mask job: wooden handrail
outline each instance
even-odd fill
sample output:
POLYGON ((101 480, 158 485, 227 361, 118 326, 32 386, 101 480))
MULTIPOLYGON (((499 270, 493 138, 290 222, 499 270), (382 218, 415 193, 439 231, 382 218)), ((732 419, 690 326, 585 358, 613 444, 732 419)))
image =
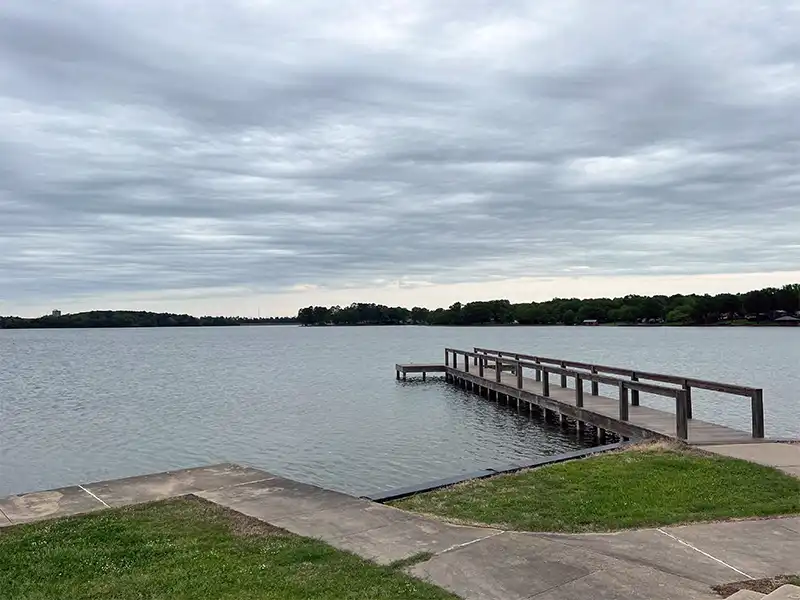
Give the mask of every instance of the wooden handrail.
POLYGON ((453 363, 458 369, 458 355, 464 356, 464 373, 470 373, 470 357, 479 365, 479 373, 482 378, 486 361, 495 362, 495 382, 501 382, 502 364, 514 367, 517 377, 517 387, 523 390, 523 368, 530 368, 541 374, 542 388, 542 395, 547 398, 550 394, 549 374, 557 374, 561 376, 562 388, 566 387, 567 377, 575 378, 576 385, 576 406, 583 406, 582 382, 585 380, 617 386, 619 394, 619 417, 621 421, 629 421, 629 390, 640 391, 674 398, 682 408, 676 411, 676 431, 686 434, 681 439, 688 440, 688 411, 686 407, 686 391, 680 388, 665 387, 593 373, 586 373, 559 366, 521 360, 523 354, 516 358, 504 358, 501 353, 490 355, 480 352, 473 352, 446 347, 446 363, 449 363, 449 353, 453 353, 453 363), (680 422, 683 418, 687 423, 680 422), (577 390, 580 385, 580 393, 577 390))
POLYGON ((457 367, 457 355, 464 355, 465 371, 469 373, 469 359, 473 357, 475 364, 479 365, 479 373, 482 378, 486 363, 490 361, 495 364, 495 380, 501 382, 502 365, 513 366, 517 375, 517 387, 522 388, 522 368, 535 369, 537 382, 541 379, 543 396, 549 396, 549 374, 560 374, 562 387, 566 387, 568 377, 574 378, 576 385, 576 404, 583 405, 583 381, 591 381, 591 394, 597 396, 599 383, 617 386, 620 400, 620 420, 628 420, 628 405, 639 406, 639 392, 674 398, 676 402, 676 428, 679 439, 688 439, 688 422, 692 417, 691 388, 696 387, 738 395, 746 395, 751 398, 752 434, 754 438, 764 438, 763 393, 761 389, 679 377, 590 364, 581 362, 546 358, 530 355, 490 350, 476 347, 473 352, 451 348, 445 348, 447 365, 449 353, 453 353, 453 364, 457 367), (678 384, 680 388, 661 386, 640 381, 641 379, 678 384), (632 379, 622 379, 602 373, 625 375, 632 379), (583 370, 577 371, 567 367, 576 367, 583 370))
MULTIPOLYGON (((763 399, 763 389, 719 382, 620 368, 575 361, 571 361, 514 353, 519 358, 533 360, 537 363, 566 366, 588 370, 593 374, 602 372, 627 376, 633 381, 644 379, 665 383, 680 385, 685 394, 685 406, 688 419, 693 419, 692 388, 696 388, 750 398, 752 426, 751 430, 753 438, 764 438, 765 434, 763 399)), ((488 349, 475 347, 473 351, 489 356, 502 356, 510 353, 488 349)), ((639 391, 646 391, 629 388, 634 390, 631 396, 632 405, 639 405, 639 391)), ((592 395, 598 395, 598 384, 606 382, 591 379, 592 395)))
MULTIPOLYGON (((520 358, 533 360, 537 363, 563 365, 588 370, 593 374, 602 372, 629 376, 633 382, 642 379, 680 385, 685 394, 684 403, 688 419, 693 418, 692 388, 697 388, 750 398, 752 423, 751 430, 753 438, 764 438, 765 434, 763 398, 763 389, 699 379, 691 378, 598 365, 583 362, 562 360, 515 353, 520 358)), ((506 352, 475 347, 475 352, 489 356, 511 354, 506 352)), ((631 401, 634 406, 639 404, 639 391, 648 391, 643 389, 636 390, 632 387, 631 401)), ((606 382, 591 379, 592 395, 598 395, 598 384, 606 382)), ((658 393, 651 390, 649 393, 658 393)))
MULTIPOLYGON (((576 361, 570 361, 524 354, 514 353, 513 356, 518 356, 522 359, 533 360, 543 363, 577 368, 627 376, 680 385, 688 383, 691 387, 750 397, 757 388, 686 377, 649 372, 618 367, 614 367, 576 361)), ((496 355, 512 355, 511 353, 475 347, 474 352, 489 356, 496 355)))

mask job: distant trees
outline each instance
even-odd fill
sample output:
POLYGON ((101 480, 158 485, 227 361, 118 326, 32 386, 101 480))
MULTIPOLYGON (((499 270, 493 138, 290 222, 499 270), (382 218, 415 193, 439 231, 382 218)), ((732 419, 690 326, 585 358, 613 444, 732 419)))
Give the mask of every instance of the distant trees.
POLYGON ((800 315, 800 284, 791 284, 778 288, 770 287, 741 294, 649 296, 630 295, 617 298, 564 299, 558 298, 544 302, 511 304, 507 299, 464 303, 457 302, 445 309, 391 307, 373 303, 354 303, 344 307, 310 306, 300 309, 296 317, 261 318, 219 317, 137 311, 94 311, 58 316, 50 315, 33 319, 14 317, 0 317, 0 329, 27 328, 227 326, 246 324, 298 323, 304 325, 499 325, 517 323, 526 325, 579 324, 587 320, 603 323, 632 323, 710 324, 740 320, 768 321, 783 315, 800 315))
POLYGON ((417 308, 413 310, 399 307, 391 307, 375 304, 354 303, 346 307, 335 306, 331 307, 311 306, 302 309, 298 312, 297 321, 303 325, 318 325, 322 324, 341 325, 392 325, 405 324, 413 322, 412 313, 419 319, 427 319, 428 310, 417 308))
POLYGON ((527 325, 578 324, 588 320, 595 320, 601 323, 649 323, 704 324, 740 320, 766 321, 782 314, 796 314, 800 309, 800 284, 791 284, 778 288, 767 288, 742 294, 649 296, 630 295, 618 298, 566 299, 558 298, 544 302, 512 304, 507 300, 498 300, 453 304, 448 308, 429 309, 418 307, 410 309, 373 304, 356 303, 343 308, 338 306, 330 307, 310 306, 299 310, 298 321, 304 325, 376 325, 383 324, 472 325, 517 323, 527 325))
POLYGON ((122 327, 185 327, 208 326, 234 326, 245 324, 293 323, 297 320, 292 317, 258 319, 234 317, 206 316, 196 317, 186 314, 158 313, 143 311, 90 311, 58 316, 50 315, 31 319, 16 317, 0 317, 0 329, 57 328, 99 328, 122 327))

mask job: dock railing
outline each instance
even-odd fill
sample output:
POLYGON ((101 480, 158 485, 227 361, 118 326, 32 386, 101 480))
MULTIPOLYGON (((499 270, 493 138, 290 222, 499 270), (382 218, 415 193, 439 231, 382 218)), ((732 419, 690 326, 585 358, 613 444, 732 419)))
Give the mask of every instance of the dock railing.
MULTIPOLYGON (((583 397, 583 381, 591 382, 591 395, 599 396, 599 384, 616 385, 620 395, 620 420, 627 420, 627 398, 623 409, 623 397, 627 397, 630 390, 630 404, 638 407, 640 392, 675 398, 678 438, 687 439, 682 433, 688 432, 688 420, 692 418, 692 389, 697 388, 751 398, 751 432, 753 438, 764 438, 763 389, 679 376, 559 359, 475 347, 473 352, 467 352, 481 371, 489 363, 502 365, 497 371, 498 377, 504 365, 519 371, 524 368, 534 369, 536 381, 542 381, 544 391, 549 392, 549 373, 559 374, 561 387, 566 388, 568 377, 576 380, 576 396, 583 397), (681 387, 676 388, 643 383, 642 380, 674 384, 681 387), (613 377, 608 375, 620 375, 628 379, 613 377)), ((448 350, 464 355, 462 350, 446 349, 445 354, 447 363, 448 350)))
POLYGON ((688 440, 687 393, 681 388, 674 388, 638 382, 596 373, 578 371, 559 366, 554 366, 541 362, 532 362, 524 359, 522 355, 518 358, 508 358, 490 354, 474 352, 450 348, 445 348, 445 365, 458 368, 459 357, 463 357, 463 370, 470 374, 470 358, 474 361, 473 366, 477 367, 479 376, 484 377, 484 372, 487 367, 492 367, 495 373, 495 381, 500 383, 504 367, 509 367, 517 376, 517 388, 523 389, 524 379, 523 372, 525 368, 533 369, 536 374, 536 380, 542 383, 542 396, 550 397, 550 374, 561 375, 561 387, 567 388, 567 378, 573 378, 575 382, 576 408, 584 408, 584 381, 592 382, 592 395, 600 395, 595 393, 596 385, 607 384, 616 386, 619 394, 619 420, 628 422, 629 418, 629 391, 644 392, 674 398, 676 405, 676 434, 679 439, 688 440), (452 353, 452 366, 450 359, 452 353))

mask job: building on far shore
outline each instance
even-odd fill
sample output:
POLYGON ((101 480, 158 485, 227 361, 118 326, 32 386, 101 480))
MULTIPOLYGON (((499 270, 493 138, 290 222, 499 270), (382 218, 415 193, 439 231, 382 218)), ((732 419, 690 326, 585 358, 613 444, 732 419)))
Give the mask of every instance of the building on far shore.
POLYGON ((582 325, 589 326, 595 326, 599 325, 599 321, 596 319, 587 319, 582 322, 582 325))
POLYGON ((57 309, 54 309, 51 314, 52 316, 57 318, 62 316, 62 311, 57 309))
POLYGON ((782 326, 800 326, 800 318, 790 316, 786 315, 788 316, 783 316, 776 319, 775 318, 775 322, 782 326))

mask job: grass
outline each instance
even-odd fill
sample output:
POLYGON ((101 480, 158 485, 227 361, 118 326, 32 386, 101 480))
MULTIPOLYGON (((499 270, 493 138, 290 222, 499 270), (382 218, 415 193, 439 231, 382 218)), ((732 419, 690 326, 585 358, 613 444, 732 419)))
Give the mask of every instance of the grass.
POLYGON ((787 584, 800 586, 800 575, 784 575, 765 579, 751 580, 747 580, 713 587, 714 591, 726 598, 738 591, 743 589, 755 591, 764 594, 768 594, 787 584))
POLYGON ((406 575, 395 568, 379 566, 315 540, 300 537, 196 498, 190 497, 124 509, 110 510, 90 515, 0 529, 0 597, 21 600, 121 600, 190 599, 194 600, 391 599, 403 598, 425 600, 454 599, 450 593, 406 575))
POLYGON ((442 517, 464 523, 483 524, 512 530, 573 532, 603 531, 691 522, 800 513, 800 480, 770 468, 743 461, 664 444, 656 444, 535 469, 515 474, 468 482, 441 490, 414 496, 394 503, 399 508, 442 517))

